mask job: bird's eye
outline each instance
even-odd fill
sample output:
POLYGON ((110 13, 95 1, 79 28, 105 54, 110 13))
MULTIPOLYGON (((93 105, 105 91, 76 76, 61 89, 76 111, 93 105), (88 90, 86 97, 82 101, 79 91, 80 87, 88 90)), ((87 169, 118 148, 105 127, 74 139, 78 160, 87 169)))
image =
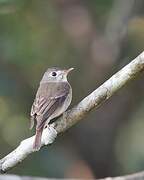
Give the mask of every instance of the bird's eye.
POLYGON ((58 74, 56 72, 52 72, 52 76, 54 77, 58 74))

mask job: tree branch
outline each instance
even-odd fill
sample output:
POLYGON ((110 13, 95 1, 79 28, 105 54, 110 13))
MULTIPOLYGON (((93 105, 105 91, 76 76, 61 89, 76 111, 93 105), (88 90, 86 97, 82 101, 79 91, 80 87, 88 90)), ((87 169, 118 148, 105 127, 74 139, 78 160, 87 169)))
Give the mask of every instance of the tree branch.
MULTIPOLYGON (((100 105, 110 97, 128 82, 133 79, 140 73, 144 70, 144 53, 143 51, 140 55, 127 65, 109 79, 98 88, 89 95, 83 99, 80 103, 70 110, 66 111, 57 121, 52 124, 50 128, 48 128, 44 129, 42 136, 42 146, 44 145, 51 144, 53 141, 53 134, 58 134, 62 133, 68 129, 79 121, 83 119, 85 115, 89 112, 94 108, 96 108, 100 105)), ((34 152, 33 148, 34 136, 31 137, 21 142, 19 146, 13 151, 2 159, 0 161, 0 170, 1 172, 5 172, 9 169, 13 167, 20 162, 26 158, 30 153, 34 152)))

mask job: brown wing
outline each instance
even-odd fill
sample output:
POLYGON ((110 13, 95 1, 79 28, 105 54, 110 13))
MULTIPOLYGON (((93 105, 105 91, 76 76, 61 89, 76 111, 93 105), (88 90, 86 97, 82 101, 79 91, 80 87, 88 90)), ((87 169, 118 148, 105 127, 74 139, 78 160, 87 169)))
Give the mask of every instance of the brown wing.
POLYGON ((30 129, 32 129, 36 120, 38 114, 39 116, 40 112, 40 111, 43 107, 45 103, 46 105, 46 98, 39 96, 38 95, 35 99, 31 109, 30 117, 31 115, 30 122, 30 129))
POLYGON ((62 94, 61 96, 50 99, 45 99, 45 103, 41 107, 38 112, 38 113, 35 118, 36 118, 37 123, 36 128, 36 134, 34 144, 34 146, 33 146, 35 150, 38 150, 40 148, 41 144, 41 138, 43 130, 45 123, 49 117, 53 114, 55 110, 61 106, 64 102, 67 96, 66 94, 62 94))
POLYGON ((39 88, 34 102, 32 106, 31 113, 31 121, 32 121, 31 125, 33 125, 35 119, 37 122, 37 129, 39 129, 44 125, 46 120, 53 114, 55 110, 63 104, 68 94, 69 94, 70 86, 68 83, 62 82, 64 83, 47 83, 41 84, 39 88))
POLYGON ((34 145, 34 149, 37 150, 40 148, 41 144, 41 138, 43 130, 45 123, 50 116, 54 113, 56 109, 62 106, 69 93, 70 87, 71 86, 67 83, 55 83, 57 84, 51 83, 43 83, 45 84, 41 84, 39 88, 34 102, 32 108, 31 113, 33 125, 35 119, 37 122, 36 131, 36 135, 34 145))

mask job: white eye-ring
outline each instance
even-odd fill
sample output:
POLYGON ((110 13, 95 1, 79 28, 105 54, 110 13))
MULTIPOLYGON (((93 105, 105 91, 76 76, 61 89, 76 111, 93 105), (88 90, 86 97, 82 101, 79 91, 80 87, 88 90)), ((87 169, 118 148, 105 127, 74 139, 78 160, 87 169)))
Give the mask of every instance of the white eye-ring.
POLYGON ((56 75, 57 77, 57 74, 54 70, 51 74, 51 76, 55 77, 56 75))

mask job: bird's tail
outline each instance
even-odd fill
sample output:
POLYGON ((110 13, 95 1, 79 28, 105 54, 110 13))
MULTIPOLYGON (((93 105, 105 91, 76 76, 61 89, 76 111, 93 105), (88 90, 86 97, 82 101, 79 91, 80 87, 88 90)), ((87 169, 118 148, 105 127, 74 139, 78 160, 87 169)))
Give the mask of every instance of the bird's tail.
POLYGON ((35 151, 38 151, 40 149, 41 145, 41 140, 43 129, 43 128, 36 130, 36 133, 34 142, 33 147, 35 151))

